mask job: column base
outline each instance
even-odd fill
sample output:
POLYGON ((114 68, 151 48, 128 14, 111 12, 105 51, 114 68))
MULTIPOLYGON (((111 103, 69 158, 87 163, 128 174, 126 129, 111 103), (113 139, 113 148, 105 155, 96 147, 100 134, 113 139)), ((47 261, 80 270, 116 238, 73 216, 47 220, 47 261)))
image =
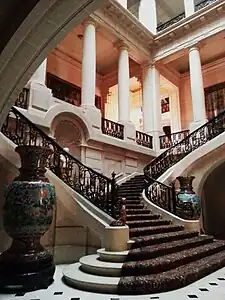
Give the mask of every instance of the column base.
POLYGON ((29 107, 35 109, 46 112, 53 104, 52 95, 52 91, 44 85, 40 83, 33 81, 34 82, 31 81, 28 86, 28 87, 30 90, 29 103, 29 107))
POLYGON ((82 112, 88 121, 89 119, 92 127, 92 128, 98 131, 101 131, 101 117, 102 119, 101 111, 97 108, 96 107, 91 105, 84 104, 79 107, 82 109, 82 112))
POLYGON ((205 120, 197 121, 192 121, 194 122, 190 123, 189 128, 190 132, 192 132, 196 130, 198 128, 202 126, 209 121, 206 119, 205 120))
POLYGON ((120 121, 118 122, 122 124, 123 126, 124 124, 124 140, 135 142, 136 140, 136 129, 134 124, 130 121, 120 121))

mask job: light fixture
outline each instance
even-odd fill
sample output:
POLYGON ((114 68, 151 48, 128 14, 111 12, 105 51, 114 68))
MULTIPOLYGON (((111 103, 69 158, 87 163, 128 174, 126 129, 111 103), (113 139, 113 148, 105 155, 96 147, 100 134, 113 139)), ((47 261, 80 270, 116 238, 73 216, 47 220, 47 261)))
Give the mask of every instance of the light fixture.
POLYGON ((77 36, 81 41, 83 38, 83 34, 78 34, 77 36))

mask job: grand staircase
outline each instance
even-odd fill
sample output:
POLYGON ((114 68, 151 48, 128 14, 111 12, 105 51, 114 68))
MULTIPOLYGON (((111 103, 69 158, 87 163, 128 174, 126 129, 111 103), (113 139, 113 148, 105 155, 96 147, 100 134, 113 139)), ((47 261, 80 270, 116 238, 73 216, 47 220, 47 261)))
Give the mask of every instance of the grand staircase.
POLYGON ((172 224, 171 220, 162 219, 160 215, 152 214, 150 210, 146 209, 141 199, 141 194, 144 187, 144 175, 137 175, 120 186, 118 193, 118 197, 126 197, 127 224, 129 227, 130 239, 129 243, 130 250, 121 252, 106 252, 105 249, 100 249, 96 255, 91 255, 81 258, 79 262, 72 265, 64 271, 65 280, 69 284, 75 287, 91 291, 113 293, 128 295, 152 294, 161 292, 165 292, 183 287, 225 266, 225 241, 215 240, 213 236, 203 235, 199 235, 199 232, 186 232, 182 226, 172 224))
MULTIPOLYGON (((126 197, 127 226, 129 226, 130 240, 128 244, 128 251, 116 252, 108 252, 104 249, 100 249, 96 255, 82 257, 79 262, 72 265, 64 271, 64 278, 67 283, 79 288, 91 291, 124 294, 146 294, 170 291, 184 286, 220 268, 225 266, 225 241, 216 240, 211 236, 200 235, 196 232, 186 232, 183 226, 172 224, 171 220, 165 220, 159 215, 154 214, 144 206, 141 200, 141 194, 146 184, 145 180, 147 179, 149 188, 152 184, 161 185, 155 181, 163 172, 194 150, 224 131, 225 112, 215 118, 158 157, 145 168, 145 175, 138 175, 118 187, 117 197, 126 197)), ((53 155, 47 163, 48 168, 69 186, 75 190, 99 208, 116 219, 115 208, 117 204, 115 178, 110 179, 89 168, 67 153, 56 143, 13 107, 2 129, 2 133, 16 144, 36 144, 50 147, 53 151, 53 155), (66 166, 62 169, 60 165, 61 155, 65 158, 66 166)), ((174 207, 170 202, 173 191, 170 187, 165 186, 168 193, 163 208, 175 213, 174 207)), ((156 198, 152 198, 151 192, 148 196, 157 204, 161 193, 156 198)))

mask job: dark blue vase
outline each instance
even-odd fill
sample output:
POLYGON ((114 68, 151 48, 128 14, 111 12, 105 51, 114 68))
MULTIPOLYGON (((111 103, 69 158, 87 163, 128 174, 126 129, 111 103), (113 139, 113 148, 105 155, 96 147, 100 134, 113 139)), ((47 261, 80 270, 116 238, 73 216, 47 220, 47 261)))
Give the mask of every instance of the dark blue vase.
POLYGON ((180 184, 180 190, 177 194, 177 203, 176 201, 177 207, 177 213, 181 218, 186 219, 195 220, 199 219, 201 211, 200 199, 193 190, 192 183, 195 177, 193 176, 189 176, 183 177, 185 176, 183 176, 176 177, 180 184))
POLYGON ((0 255, 0 286, 2 289, 31 290, 48 287, 53 281, 53 277, 55 270, 52 255, 40 244, 40 239, 50 227, 53 220, 55 201, 55 190, 53 185, 49 183, 45 177, 45 165, 47 160, 52 152, 50 148, 46 148, 35 146, 18 146, 15 151, 20 155, 21 161, 20 175, 8 186, 5 195, 5 204, 3 208, 3 219, 4 229, 13 240, 11 247, 0 255))

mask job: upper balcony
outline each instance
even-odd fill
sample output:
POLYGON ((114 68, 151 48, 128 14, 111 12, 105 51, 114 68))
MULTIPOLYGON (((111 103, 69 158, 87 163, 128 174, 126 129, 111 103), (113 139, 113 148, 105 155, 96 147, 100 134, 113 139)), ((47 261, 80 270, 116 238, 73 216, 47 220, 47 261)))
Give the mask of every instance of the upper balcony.
MULTIPOLYGON (((221 0, 175 0, 171 1, 159 0, 153 0, 149 1, 145 0, 127 0, 127 7, 125 6, 133 15, 155 35, 166 29, 171 26, 195 13, 200 10, 204 9, 211 6, 214 2, 218 2, 221 0)), ((118 0, 118 2, 124 6, 124 0, 118 0)))

